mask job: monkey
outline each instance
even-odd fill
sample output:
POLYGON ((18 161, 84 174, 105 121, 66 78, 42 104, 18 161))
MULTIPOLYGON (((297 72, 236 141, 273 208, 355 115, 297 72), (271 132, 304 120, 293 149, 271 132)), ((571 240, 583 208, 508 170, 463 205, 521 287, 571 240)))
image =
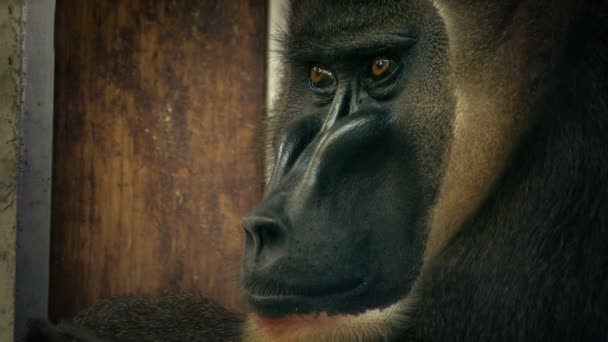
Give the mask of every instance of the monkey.
POLYGON ((29 341, 217 341, 234 339, 244 341, 608 341, 608 160, 605 153, 608 138, 608 1, 456 0, 335 0, 293 0, 283 41, 281 90, 265 132, 265 158, 269 176, 263 200, 243 220, 245 248, 241 274, 242 288, 252 310, 244 317, 232 314, 205 300, 186 296, 117 298, 95 306, 71 322, 54 326, 44 321, 33 321, 29 341))

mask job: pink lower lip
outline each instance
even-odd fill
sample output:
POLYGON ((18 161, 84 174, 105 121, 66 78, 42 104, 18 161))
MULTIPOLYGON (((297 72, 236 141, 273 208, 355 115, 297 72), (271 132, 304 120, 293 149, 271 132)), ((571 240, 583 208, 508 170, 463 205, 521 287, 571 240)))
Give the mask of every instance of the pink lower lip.
POLYGON ((304 329, 308 328, 313 329, 318 329, 328 325, 334 325, 344 317, 341 315, 328 315, 325 313, 316 313, 318 314, 295 315, 291 315, 279 318, 264 318, 253 313, 250 318, 257 328, 261 329, 270 335, 277 336, 287 334, 291 334, 300 329, 304 329))

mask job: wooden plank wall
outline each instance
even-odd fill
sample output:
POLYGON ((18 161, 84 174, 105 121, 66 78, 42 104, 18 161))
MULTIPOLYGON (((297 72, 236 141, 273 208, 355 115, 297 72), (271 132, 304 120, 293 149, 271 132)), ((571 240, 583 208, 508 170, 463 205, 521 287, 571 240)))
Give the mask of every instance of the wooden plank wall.
POLYGON ((266 1, 253 0, 225 1, 203 0, 57 0, 56 37, 55 106, 50 298, 50 317, 54 320, 69 318, 82 309, 112 295, 131 293, 158 294, 175 291, 194 291, 210 297, 232 309, 243 310, 244 302, 238 293, 238 273, 243 241, 239 221, 262 196, 263 172, 258 138, 265 109, 266 1))

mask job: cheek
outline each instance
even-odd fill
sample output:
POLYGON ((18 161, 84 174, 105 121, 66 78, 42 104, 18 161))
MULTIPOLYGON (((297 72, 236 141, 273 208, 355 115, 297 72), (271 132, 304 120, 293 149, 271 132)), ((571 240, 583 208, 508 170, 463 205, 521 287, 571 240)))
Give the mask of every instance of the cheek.
MULTIPOLYGON (((396 116, 394 121, 398 131, 409 139, 416 159, 415 166, 417 172, 421 177, 422 192, 426 202, 435 200, 440 183, 443 177, 453 135, 454 107, 452 96, 445 85, 436 85, 428 88, 405 89, 408 93, 396 100, 393 105, 393 111, 396 116)), ((421 86, 425 86, 424 82, 421 86)))

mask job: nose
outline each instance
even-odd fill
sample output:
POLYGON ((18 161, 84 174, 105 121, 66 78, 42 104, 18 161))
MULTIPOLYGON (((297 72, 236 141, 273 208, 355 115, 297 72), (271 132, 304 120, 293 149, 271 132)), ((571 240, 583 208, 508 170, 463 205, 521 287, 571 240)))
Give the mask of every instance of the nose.
POLYGON ((248 216, 242 220, 242 226, 246 233, 246 249, 252 252, 255 259, 255 264, 257 268, 262 268, 273 264, 287 254, 286 230, 284 225, 277 219, 265 216, 248 216))

